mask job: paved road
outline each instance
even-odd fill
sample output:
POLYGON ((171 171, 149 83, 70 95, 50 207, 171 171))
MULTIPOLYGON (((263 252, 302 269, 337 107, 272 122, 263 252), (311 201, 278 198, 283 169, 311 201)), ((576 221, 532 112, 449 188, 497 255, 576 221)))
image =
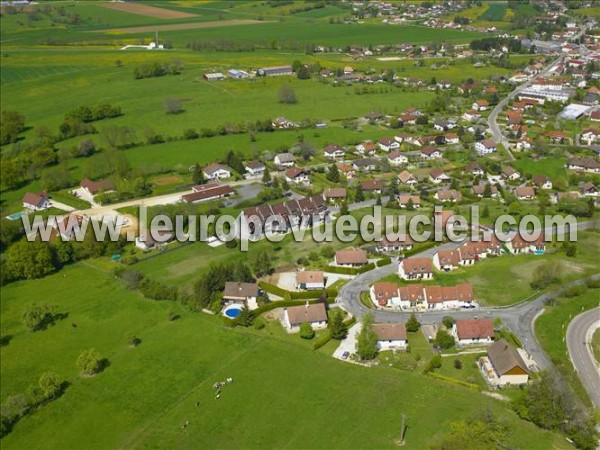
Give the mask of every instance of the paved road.
POLYGON ((576 316, 570 323, 567 329, 566 340, 569 353, 572 362, 593 404, 596 408, 600 409, 600 369, 590 349, 590 343, 593 330, 600 326, 600 307, 598 307, 576 316))

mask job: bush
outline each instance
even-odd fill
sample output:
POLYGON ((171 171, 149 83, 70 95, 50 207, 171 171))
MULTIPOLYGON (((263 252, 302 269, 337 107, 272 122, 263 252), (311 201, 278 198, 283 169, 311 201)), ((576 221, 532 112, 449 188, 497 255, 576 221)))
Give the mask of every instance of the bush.
POLYGON ((317 350, 325 345, 332 339, 331 335, 327 329, 323 334, 316 339, 313 345, 313 350, 317 350))
POLYGON ((377 267, 382 267, 391 264, 391 262, 392 262, 390 257, 386 257, 377 261, 377 267))
POLYGON ((445 330, 439 329, 434 340, 434 345, 439 348, 444 349, 449 349, 453 347, 455 343, 453 337, 445 330))
POLYGON ((420 324, 417 319, 414 313, 412 313, 408 320, 406 324, 406 330, 409 332, 417 332, 420 328, 420 324))
POLYGON ((442 322, 447 329, 451 329, 453 326, 454 322, 454 318, 450 316, 444 316, 442 320, 442 322))
POLYGON ((315 337, 315 333, 310 323, 302 323, 300 326, 300 334, 299 334, 301 338, 309 340, 315 337))
POLYGON ((454 368, 458 370, 462 369, 463 365, 461 360, 459 359, 455 359, 454 362, 454 368))
POLYGON ((33 303, 28 306, 23 315, 23 324, 31 331, 38 331, 44 329, 49 325, 53 323, 58 316, 57 307, 56 305, 45 305, 43 306, 33 303))
POLYGON ((433 370, 441 368, 442 364, 442 360, 441 356, 437 355, 433 355, 423 370, 423 374, 427 374, 433 371, 433 370))

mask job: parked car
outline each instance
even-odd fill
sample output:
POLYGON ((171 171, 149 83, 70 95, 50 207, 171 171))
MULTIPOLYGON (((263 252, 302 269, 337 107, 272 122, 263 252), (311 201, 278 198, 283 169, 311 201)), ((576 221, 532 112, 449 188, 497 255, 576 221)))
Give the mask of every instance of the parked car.
POLYGON ((348 351, 346 351, 342 354, 341 359, 343 360, 347 360, 350 354, 348 351))

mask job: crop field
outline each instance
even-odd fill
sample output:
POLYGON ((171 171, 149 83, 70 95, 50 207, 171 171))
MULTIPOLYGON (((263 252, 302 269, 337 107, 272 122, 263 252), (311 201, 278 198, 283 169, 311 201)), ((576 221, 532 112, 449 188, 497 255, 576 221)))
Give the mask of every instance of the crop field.
POLYGON ((394 448, 401 414, 407 414, 409 431, 405 448, 422 449, 432 437, 431 420, 439 432, 447 431, 450 423, 490 408, 510 429, 514 443, 529 449, 564 448, 561 437, 522 421, 501 403, 468 390, 424 377, 418 373, 404 373, 385 367, 369 369, 337 361, 320 352, 307 351, 305 343, 264 331, 250 331, 224 328, 217 317, 189 313, 172 303, 145 300, 121 286, 110 273, 101 269, 104 265, 91 261, 70 266, 61 273, 41 280, 16 283, 3 289, 0 320, 3 336, 10 336, 10 342, 1 348, 2 402, 11 394, 23 392, 46 370, 52 369, 68 379, 70 384, 62 396, 22 419, 1 444, 4 449, 62 448, 67 449, 90 448, 256 448, 359 447, 394 448), (46 330, 34 333, 26 331, 20 321, 25 300, 43 297, 45 302, 55 305, 70 316, 46 330), (93 347, 110 361, 103 373, 91 378, 80 378, 76 370, 75 360, 81 351, 93 347), (213 383, 231 376, 235 381, 225 388, 220 399, 214 399, 213 383), (128 347, 125 338, 127 332, 135 332, 142 341, 137 348, 128 347), (324 422, 334 424, 324 432, 306 433, 301 430, 321 429, 324 422), (166 315, 173 308, 181 317, 170 323, 166 315))
POLYGON ((120 34, 152 33, 155 32, 183 30, 198 29, 235 26, 257 24, 266 24, 269 22, 249 19, 231 19, 233 20, 217 21, 212 21, 185 23, 159 25, 121 28, 115 28, 99 30, 95 31, 99 33, 120 34))
POLYGON ((508 8, 506 4, 497 3, 493 3, 488 6, 486 10, 479 18, 484 20, 495 21, 502 21, 506 13, 508 8))
POLYGON ((155 7, 141 4, 125 3, 117 3, 111 2, 102 4, 103 7, 119 11, 163 19, 174 19, 194 17, 196 16, 194 14, 162 8, 155 7))

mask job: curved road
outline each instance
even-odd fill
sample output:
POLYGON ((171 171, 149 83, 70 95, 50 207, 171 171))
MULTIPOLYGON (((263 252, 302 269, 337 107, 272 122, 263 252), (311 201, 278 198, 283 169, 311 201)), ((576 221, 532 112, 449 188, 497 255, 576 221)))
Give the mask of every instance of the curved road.
POLYGON ((570 323, 567 329, 566 340, 570 358, 594 406, 600 410, 600 372, 599 365, 595 360, 590 348, 591 337, 593 330, 599 326, 600 322, 600 306, 584 313, 577 315, 570 323))

